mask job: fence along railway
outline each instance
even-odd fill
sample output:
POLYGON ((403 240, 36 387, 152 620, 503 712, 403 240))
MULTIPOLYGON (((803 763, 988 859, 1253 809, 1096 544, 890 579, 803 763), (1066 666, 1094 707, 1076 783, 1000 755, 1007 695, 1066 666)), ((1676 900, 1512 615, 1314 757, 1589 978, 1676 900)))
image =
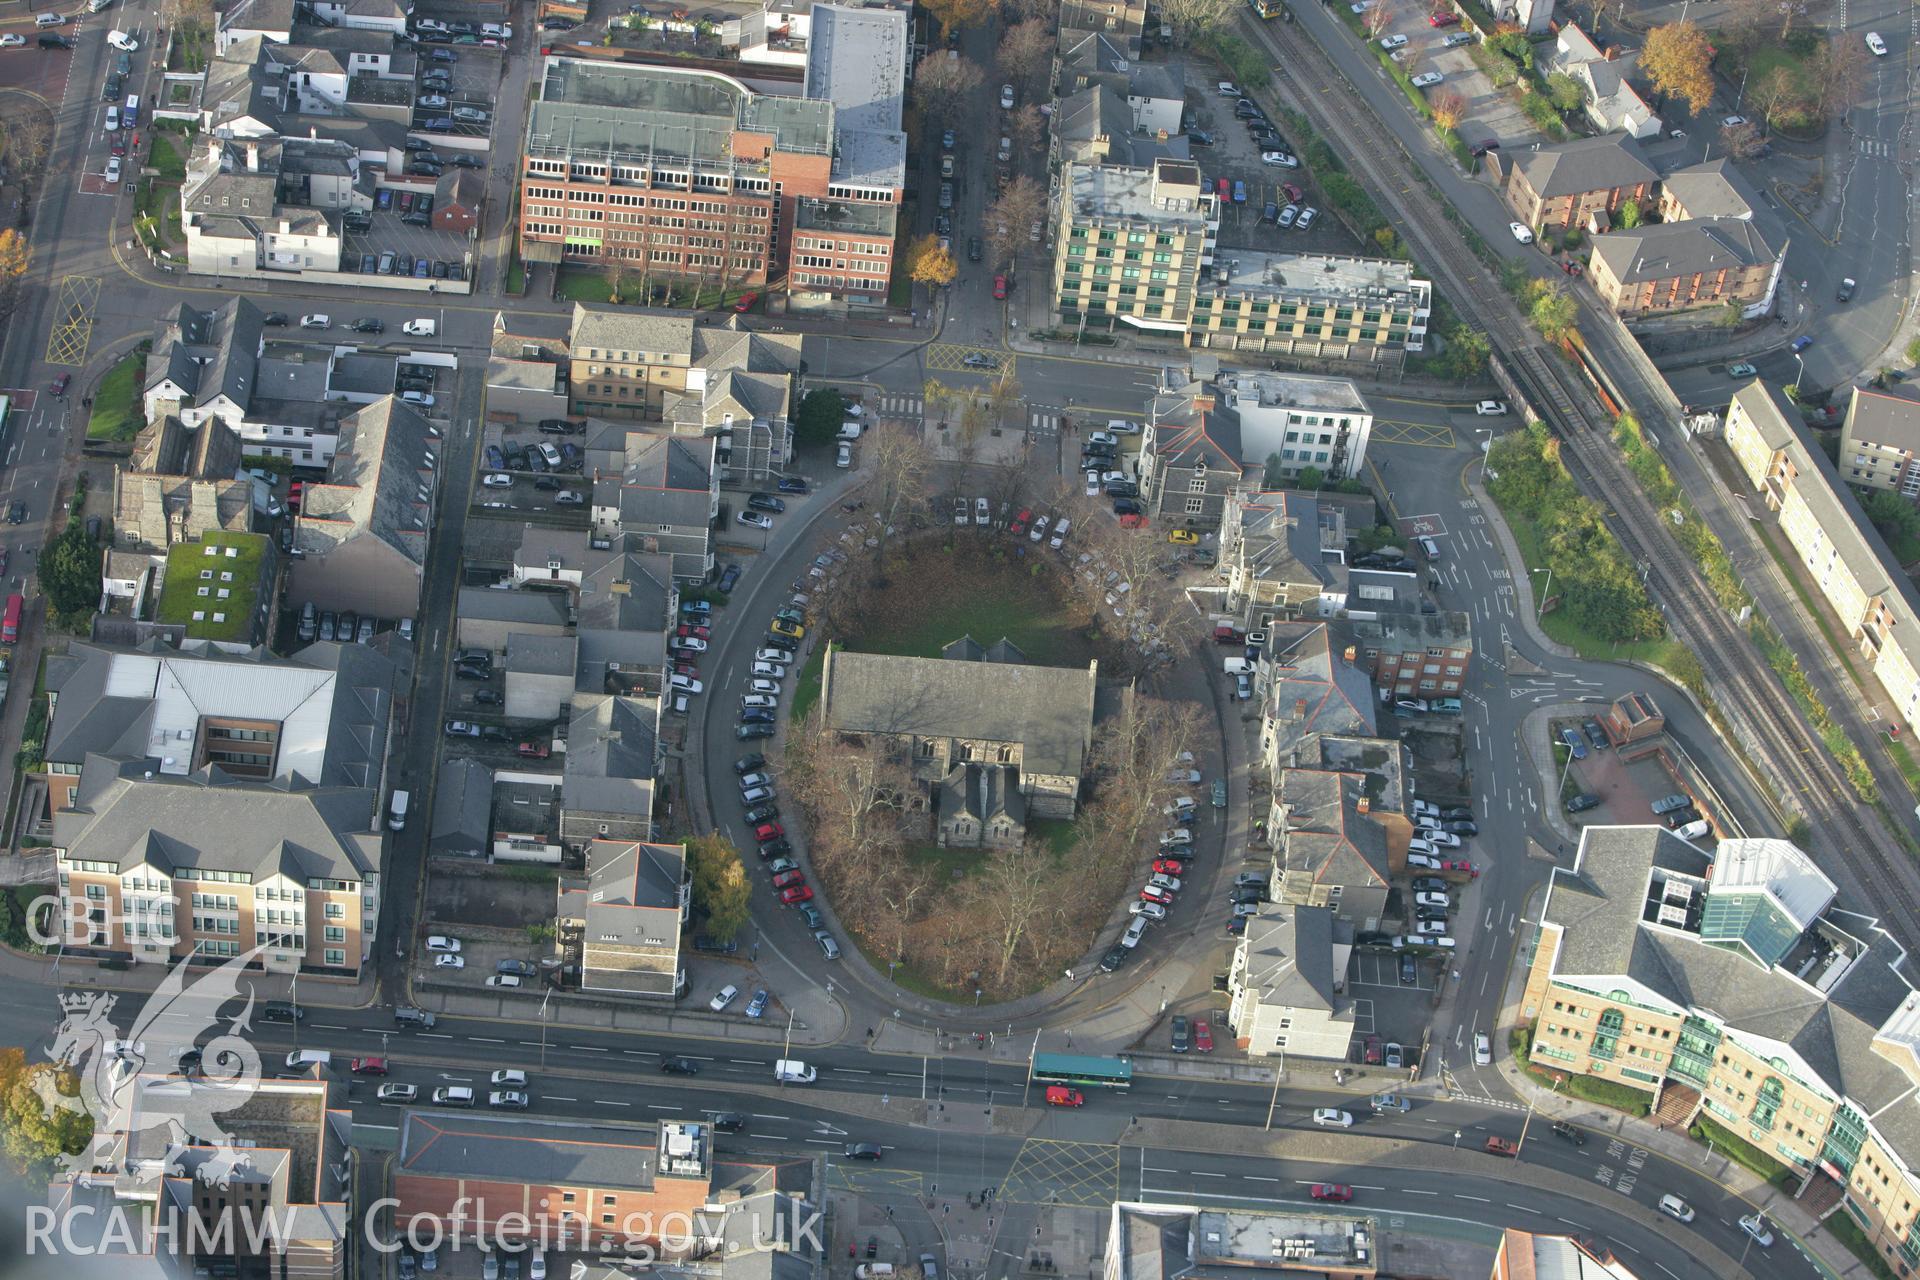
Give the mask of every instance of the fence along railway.
POLYGON ((1510 298, 1489 277, 1422 177, 1396 171, 1386 157, 1398 149, 1407 172, 1416 168, 1399 144, 1297 24, 1241 22, 1241 34, 1256 45, 1288 55, 1276 68, 1275 92, 1308 117, 1377 196, 1420 262, 1460 302, 1464 316, 1478 322, 1496 346, 1496 359, 1536 404, 1563 445, 1562 457, 1577 484, 1611 513, 1607 526, 1629 554, 1648 566, 1646 583, 1675 636, 1695 654, 1714 689, 1722 716, 1745 740, 1754 769, 1772 776, 1777 792, 1804 813, 1811 827, 1810 846, 1848 865, 1884 899, 1883 923, 1911 950, 1920 942, 1920 903, 1910 859, 1876 815, 1872 815, 1742 627, 1717 606, 1706 582, 1617 453, 1599 400, 1619 404, 1596 370, 1586 370, 1590 387, 1528 327, 1510 298), (1314 110, 1338 94, 1347 110, 1314 110))

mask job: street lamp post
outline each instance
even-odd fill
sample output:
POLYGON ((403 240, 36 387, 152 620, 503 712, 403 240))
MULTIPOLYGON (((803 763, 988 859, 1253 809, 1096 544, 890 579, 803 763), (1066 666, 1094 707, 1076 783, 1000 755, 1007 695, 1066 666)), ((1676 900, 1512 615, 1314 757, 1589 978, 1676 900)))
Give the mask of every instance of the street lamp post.
POLYGON ((1474 433, 1477 437, 1484 434, 1487 438, 1486 442, 1481 451, 1480 468, 1480 482, 1484 485, 1486 474, 1487 457, 1490 450, 1493 433, 1492 428, 1475 428, 1474 433))
POLYGON ((1804 374, 1804 356, 1799 353, 1793 353, 1797 366, 1796 377, 1792 385, 1792 390, 1797 397, 1804 374))
POLYGON ((549 986, 543 996, 539 1012, 541 1028, 540 1061, 543 1071, 546 1065, 548 1024, 547 1019, 548 1005, 553 989, 549 986))
POLYGON ((1552 569, 1550 568, 1530 570, 1531 574, 1536 575, 1544 572, 1547 576, 1545 589, 1541 595, 1536 608, 1536 618, 1543 616, 1545 603, 1551 587, 1552 569))
POLYGON ((1457 1153, 1458 1144, 1462 1136, 1462 1131, 1455 1129, 1453 1136, 1453 1150, 1457 1153))

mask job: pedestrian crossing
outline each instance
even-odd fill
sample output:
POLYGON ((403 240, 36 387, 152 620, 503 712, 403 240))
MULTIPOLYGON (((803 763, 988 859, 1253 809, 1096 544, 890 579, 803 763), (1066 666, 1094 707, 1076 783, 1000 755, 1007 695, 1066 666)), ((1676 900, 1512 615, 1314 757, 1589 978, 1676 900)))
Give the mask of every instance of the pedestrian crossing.
POLYGON ((1039 437, 1057 436, 1061 432, 1064 415, 1057 410, 1051 410, 1045 407, 1039 407, 1030 410, 1030 434, 1039 437))
POLYGON ((924 416, 924 397, 917 395, 883 395, 878 398, 878 410, 881 417, 891 419, 917 419, 924 416))

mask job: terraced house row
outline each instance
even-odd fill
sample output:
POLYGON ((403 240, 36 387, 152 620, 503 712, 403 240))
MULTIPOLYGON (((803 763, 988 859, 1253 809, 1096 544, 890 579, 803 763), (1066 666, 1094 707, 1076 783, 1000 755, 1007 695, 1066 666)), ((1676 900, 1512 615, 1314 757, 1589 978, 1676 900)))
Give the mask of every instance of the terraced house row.
POLYGON ((1920 1265, 1915 1219, 1920 1212, 1920 996, 1913 988, 1905 951, 1871 917, 1837 906, 1835 886, 1800 848, 1778 839, 1725 840, 1710 854, 1658 826, 1587 827, 1574 865, 1554 870, 1528 975, 1522 1015, 1533 1024, 1532 1061, 1537 1068, 1593 1077, 1643 1092, 1661 1122, 1682 1128, 1704 1117, 1792 1171, 1786 1189, 1816 1216, 1847 1212, 1898 1270, 1920 1265))

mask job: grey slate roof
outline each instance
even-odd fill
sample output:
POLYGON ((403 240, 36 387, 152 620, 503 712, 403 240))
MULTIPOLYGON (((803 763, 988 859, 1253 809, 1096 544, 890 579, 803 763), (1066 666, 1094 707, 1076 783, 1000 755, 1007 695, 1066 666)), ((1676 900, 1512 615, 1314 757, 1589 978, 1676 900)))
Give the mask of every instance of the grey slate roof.
POLYGON ((1260 660, 1269 670, 1270 689, 1267 699, 1281 763, 1285 764, 1292 747, 1307 736, 1326 733, 1370 737, 1377 732, 1376 705, 1368 675, 1336 653, 1325 622, 1278 622, 1271 629, 1260 660))
POLYGON ((377 537, 416 565, 424 568, 431 503, 418 494, 422 484, 433 486, 436 471, 426 465, 426 455, 434 444, 425 418, 393 396, 386 396, 341 420, 337 452, 329 467, 326 482, 307 486, 296 528, 297 543, 310 554, 323 554, 361 534, 377 537))
POLYGON ((1593 251, 1623 283, 1663 280, 1697 274, 1740 269, 1773 260, 1777 253, 1753 223, 1736 218, 1719 219, 1693 219, 1672 223, 1644 225, 1631 230, 1615 231, 1594 238, 1593 251))
POLYGON ((576 663, 577 639, 570 635, 554 636, 512 632, 508 638, 504 667, 507 672, 516 674, 573 677, 576 663))
POLYGON ((662 926, 657 913, 666 912, 678 918, 681 886, 687 877, 686 850, 680 845, 595 840, 587 849, 587 885, 581 905, 587 936, 594 941, 638 946, 657 936, 662 926))
POLYGON ((478 759, 461 756, 448 756, 443 759, 433 800, 433 814, 428 846, 436 852, 484 854, 491 845, 491 799, 493 779, 492 770, 478 759))
POLYGON ((532 625, 565 626, 568 622, 567 596, 562 592, 547 590, 499 590, 483 587, 461 587, 458 593, 457 618, 464 619, 532 625))
POLYGON ((656 744, 657 700, 603 696, 577 699, 569 727, 563 786, 563 803, 568 810, 646 815, 651 811, 656 744))
POLYGON ((1011 767, 992 764, 968 763, 954 768, 941 783, 940 810, 943 819, 965 813, 984 825, 1002 816, 1017 824, 1025 824, 1027 809, 1025 797, 1019 792, 1016 772, 1011 767))
POLYGON ((576 302, 569 342, 575 357, 586 359, 585 350, 614 351, 655 355, 674 354, 691 355, 696 320, 690 313, 591 305, 576 302))
POLYGON ((636 1191, 652 1190, 656 1180, 659 1137, 655 1125, 542 1119, 477 1112, 462 1114, 408 1111, 403 1122, 395 1173, 511 1184, 532 1183, 636 1191))
POLYGON ((123 871, 148 863, 170 875, 182 869, 244 871, 259 879, 279 872, 302 884, 310 878, 361 881, 380 867, 381 835, 377 825, 378 796, 371 787, 293 788, 236 781, 214 768, 188 776, 157 774, 147 778, 147 762, 90 755, 82 767, 74 807, 54 815, 54 843, 76 859, 108 862, 123 871))
POLYGON ((1745 177, 1729 158, 1722 157, 1672 171, 1662 178, 1663 194, 1678 201, 1687 218, 1748 218, 1756 215, 1762 204, 1745 177))
POLYGON ((1625 134, 1613 133, 1521 152, 1515 162, 1536 194, 1548 198, 1615 188, 1628 188, 1655 182, 1659 176, 1647 162, 1637 142, 1625 134))
POLYGON ((1093 725, 1097 662, 1081 670, 855 653, 834 647, 827 656, 823 688, 826 723, 837 732, 894 734, 1022 744, 1025 773, 1078 777, 1083 770, 1093 725))
POLYGON ((1262 1005, 1317 1009, 1332 1012, 1335 1007, 1333 960, 1333 911, 1326 907, 1295 905, 1266 910, 1249 921, 1246 933, 1247 961, 1246 984, 1259 990, 1262 1005))
MULTIPOLYGON (((1319 516, 1312 496, 1292 491, 1248 494, 1236 504, 1241 516, 1235 551, 1249 579, 1262 583, 1331 585, 1338 576, 1339 566, 1330 563, 1322 547, 1319 516)), ((1216 465, 1208 455, 1209 469, 1216 465)))
POLYGON ((635 431, 628 434, 627 461, 622 474, 619 500, 621 523, 647 527, 669 525, 685 529, 702 529, 708 526, 712 504, 711 463, 716 448, 712 438, 694 439, 635 431))
POLYGON ((941 657, 948 660, 1024 664, 1028 662, 1026 655, 1009 639, 1004 636, 989 646, 982 646, 969 635, 963 636, 943 647, 941 657))
POLYGON ((1847 409, 1845 438, 1920 453, 1920 400, 1902 391, 1890 392, 1855 386, 1847 409))
POLYGON ((1311 872, 1314 882, 1329 885, 1385 887, 1389 873, 1385 832, 1376 820, 1358 812, 1357 804, 1364 794, 1364 780, 1357 774, 1294 768, 1282 772, 1278 798, 1287 808, 1285 842, 1286 870, 1311 872))
POLYGON ((1158 62, 1136 63, 1128 88, 1129 97, 1182 101, 1185 95, 1185 79, 1183 69, 1174 64, 1158 62))
POLYGON ((256 366, 262 343, 264 313, 247 298, 236 297, 209 313, 195 313, 185 306, 156 328, 153 350, 148 361, 147 390, 167 379, 188 393, 192 406, 201 407, 223 394, 244 410, 248 407, 255 388, 256 366))

